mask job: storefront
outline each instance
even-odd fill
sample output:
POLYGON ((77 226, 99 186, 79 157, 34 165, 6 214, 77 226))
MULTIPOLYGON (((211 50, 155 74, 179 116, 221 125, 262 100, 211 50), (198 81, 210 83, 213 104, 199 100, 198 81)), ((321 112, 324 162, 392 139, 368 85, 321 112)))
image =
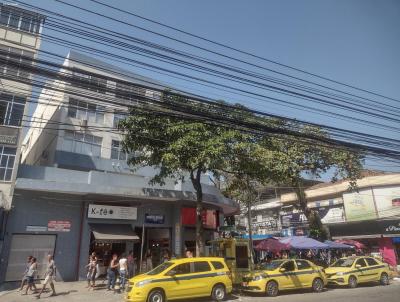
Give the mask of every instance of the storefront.
POLYGON ((399 263, 398 253, 396 250, 396 244, 394 238, 400 237, 400 219, 394 220, 367 220, 343 223, 330 225, 329 228, 332 239, 353 239, 361 242, 366 246, 365 253, 379 255, 390 265, 394 267, 399 263))

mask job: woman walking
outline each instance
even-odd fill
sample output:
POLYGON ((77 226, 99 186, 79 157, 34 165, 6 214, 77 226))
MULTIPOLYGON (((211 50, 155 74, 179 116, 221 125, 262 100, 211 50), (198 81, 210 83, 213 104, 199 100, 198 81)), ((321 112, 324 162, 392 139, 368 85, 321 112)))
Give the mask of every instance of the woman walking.
POLYGON ((88 284, 87 286, 88 290, 93 289, 94 289, 95 285, 95 280, 97 271, 96 266, 97 268, 97 259, 95 256, 91 255, 89 258, 89 262, 87 266, 86 266, 88 270, 87 276, 87 280, 88 284))
POLYGON ((37 260, 34 256, 31 260, 31 266, 30 264, 27 274, 26 272, 27 282, 27 286, 24 294, 22 295, 27 295, 29 289, 35 292, 36 294, 36 287, 34 283, 34 278, 37 272, 37 260))
POLYGON ((119 265, 118 260, 118 256, 115 254, 113 254, 112 259, 107 270, 108 281, 107 286, 107 290, 109 291, 114 290, 116 278, 117 269, 119 265))

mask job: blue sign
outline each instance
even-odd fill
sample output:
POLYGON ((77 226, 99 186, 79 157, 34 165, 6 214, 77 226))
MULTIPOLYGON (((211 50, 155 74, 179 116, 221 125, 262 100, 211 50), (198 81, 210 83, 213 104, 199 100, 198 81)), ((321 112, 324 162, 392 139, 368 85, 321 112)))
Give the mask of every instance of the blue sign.
POLYGON ((146 214, 145 214, 145 223, 156 224, 164 224, 165 219, 165 215, 146 214))

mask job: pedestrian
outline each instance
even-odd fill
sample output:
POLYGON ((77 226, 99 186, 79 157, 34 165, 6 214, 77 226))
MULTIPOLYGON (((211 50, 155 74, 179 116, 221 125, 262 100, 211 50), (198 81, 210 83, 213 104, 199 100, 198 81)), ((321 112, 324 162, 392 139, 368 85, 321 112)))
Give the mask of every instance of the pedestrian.
POLYGON ((89 262, 87 266, 86 266, 88 271, 87 272, 87 281, 88 285, 87 286, 88 290, 93 289, 94 289, 95 285, 95 281, 97 270, 97 257, 96 257, 92 255, 89 258, 89 262))
POLYGON ((186 257, 189 258, 193 258, 193 254, 191 250, 187 249, 185 255, 186 253, 186 257))
POLYGON ((128 269, 127 263, 127 259, 125 255, 125 253, 123 253, 120 258, 119 263, 119 267, 120 285, 120 290, 121 288, 123 292, 125 289, 126 278, 128 269))
POLYGON ((56 273, 56 268, 53 256, 49 254, 48 257, 48 261, 46 270, 45 274, 45 278, 43 284, 43 288, 42 286, 40 293, 36 296, 39 300, 41 295, 45 289, 47 284, 50 284, 51 290, 52 288, 52 294, 49 296, 56 296, 55 286, 54 285, 54 281, 53 283, 56 273))
POLYGON ((168 249, 166 249, 163 254, 162 263, 166 262, 170 260, 170 254, 168 249))
POLYGON ((118 262, 118 256, 115 254, 113 254, 113 255, 108 268, 107 271, 107 275, 108 279, 107 288, 108 291, 114 290, 116 277, 116 274, 119 263, 118 262))
POLYGON ((131 278, 135 276, 135 258, 133 252, 134 251, 130 251, 128 257, 127 256, 128 273, 128 278, 131 278))
POLYGON ((24 287, 28 280, 27 275, 28 272, 30 267, 33 256, 28 256, 26 265, 25 270, 23 274, 23 276, 21 281, 21 285, 19 291, 22 291, 24 287))
POLYGON ((35 292, 37 291, 36 287, 34 283, 34 279, 37 272, 37 259, 34 257, 32 257, 30 267, 29 265, 29 269, 26 275, 27 277, 27 286, 24 294, 22 295, 26 295, 28 294, 28 290, 30 289, 35 292))
POLYGON ((153 269, 152 256, 150 249, 149 251, 148 249, 145 255, 145 259, 142 262, 142 268, 141 272, 144 273, 152 270, 153 269))

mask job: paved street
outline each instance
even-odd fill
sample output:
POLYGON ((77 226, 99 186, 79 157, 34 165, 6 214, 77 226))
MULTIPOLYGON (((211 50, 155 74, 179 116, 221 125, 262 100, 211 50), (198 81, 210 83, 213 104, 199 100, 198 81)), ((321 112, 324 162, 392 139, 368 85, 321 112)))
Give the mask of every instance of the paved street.
MULTIPOLYGON (((277 302, 310 302, 315 301, 344 302, 348 301, 355 302, 379 302, 377 301, 393 302, 398 301, 400 294, 400 281, 393 281, 392 284, 386 287, 372 285, 366 286, 361 286, 355 289, 340 288, 328 289, 324 292, 319 294, 312 293, 308 291, 296 292, 286 292, 275 298, 268 298, 260 295, 244 296, 239 296, 235 295, 231 296, 227 302, 254 302, 270 300, 277 302)), ((45 301, 62 302, 110 302, 123 301, 123 295, 115 293, 107 292, 102 288, 88 292, 85 288, 85 283, 81 282, 72 282, 68 283, 57 283, 58 297, 48 297, 49 293, 44 294, 41 299, 45 301)), ((6 302, 38 301, 33 295, 21 296, 20 292, 14 291, 0 292, 0 302, 6 302)), ((199 299, 198 302, 210 302, 210 299, 199 299)))

